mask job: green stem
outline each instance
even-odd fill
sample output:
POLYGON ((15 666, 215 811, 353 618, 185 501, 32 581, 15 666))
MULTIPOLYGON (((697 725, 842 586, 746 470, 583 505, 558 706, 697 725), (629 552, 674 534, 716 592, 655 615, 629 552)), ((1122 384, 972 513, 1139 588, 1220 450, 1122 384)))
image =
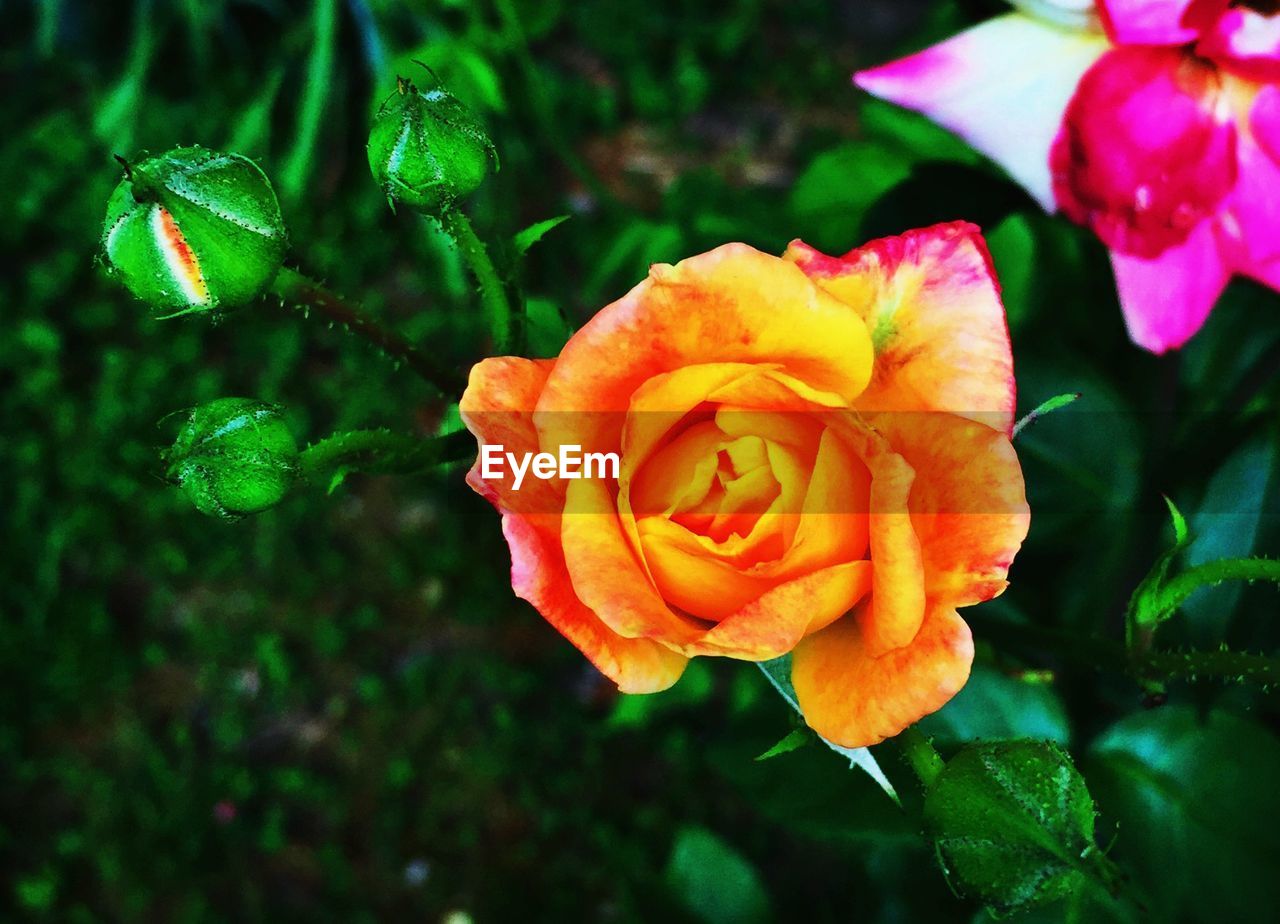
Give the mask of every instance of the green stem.
POLYGON ((1138 660, 1135 669, 1166 679, 1196 679, 1202 676, 1214 677, 1239 682, 1252 682, 1265 685, 1280 682, 1280 658, 1255 653, 1226 650, 1210 651, 1151 651, 1138 660))
POLYGON ((1153 611, 1162 614, 1172 614, 1198 589, 1230 580, 1256 581, 1261 580, 1280 583, 1280 561, 1260 558, 1244 559, 1227 559, 1209 562, 1192 568, 1167 581, 1160 590, 1153 611))
POLYGON ((362 312, 359 308, 298 271, 285 267, 277 274, 270 290, 287 304, 308 311, 314 311, 333 322, 373 343, 378 349, 407 366, 437 388, 444 395, 458 394, 466 385, 465 377, 456 370, 443 365, 439 360, 414 346, 398 334, 385 328, 362 312))
POLYGON ((920 781, 923 787, 927 789, 935 782, 945 767, 945 763, 929 739, 917 726, 913 725, 899 734, 896 739, 903 752, 904 757, 920 781))
POLYGON ((1142 680, 1156 678, 1167 680, 1213 678, 1237 682, 1275 683, 1280 680, 1280 658, 1254 653, 1225 650, 1207 651, 1130 651, 1123 645, 1109 640, 982 616, 978 610, 966 615, 977 633, 1021 647, 1050 651, 1059 656, 1099 669, 1129 674, 1142 680))
POLYGON ((476 233, 467 215, 457 206, 445 210, 441 217, 442 226, 455 243, 479 287, 481 301, 487 325, 493 339, 495 352, 500 353, 509 351, 512 340, 512 310, 503 280, 491 259, 483 242, 476 233))
POLYGON ((474 437, 464 429, 440 437, 426 438, 378 429, 337 433, 310 445, 300 455, 302 475, 307 481, 318 484, 328 482, 339 468, 374 474, 417 474, 439 465, 462 460, 475 454, 474 437))

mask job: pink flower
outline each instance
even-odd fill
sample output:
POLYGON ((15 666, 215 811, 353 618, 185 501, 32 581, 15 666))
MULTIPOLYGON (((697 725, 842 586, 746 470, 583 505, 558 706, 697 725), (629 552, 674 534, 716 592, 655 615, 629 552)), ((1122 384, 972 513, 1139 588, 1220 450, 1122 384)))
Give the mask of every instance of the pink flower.
POLYGON ((1095 16, 1081 0, 1015 0, 1019 6, 1050 15, 1016 12, 993 19, 914 56, 855 75, 855 83, 872 94, 929 116, 999 163, 1049 211, 1059 211, 1095 232, 1110 250, 1124 316, 1133 341, 1157 354, 1182 345, 1200 328, 1231 277, 1238 273, 1280 290, 1280 4, 1271 0, 1098 0, 1095 16))

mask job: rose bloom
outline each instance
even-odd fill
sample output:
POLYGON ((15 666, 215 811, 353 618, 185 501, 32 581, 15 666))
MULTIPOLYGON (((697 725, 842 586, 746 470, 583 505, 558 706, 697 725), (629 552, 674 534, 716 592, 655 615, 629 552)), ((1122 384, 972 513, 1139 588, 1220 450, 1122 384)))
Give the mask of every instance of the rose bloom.
POLYGON ((734 243, 672 265, 654 265, 647 279, 584 325, 553 361, 497 357, 476 364, 461 404, 462 417, 481 445, 499 444, 508 452, 558 452, 563 445, 620 455, 617 479, 529 479, 515 492, 510 477, 485 479, 478 460, 467 481, 499 510, 512 557, 512 586, 626 693, 659 692, 676 682, 690 657, 709 654, 759 662, 792 653, 792 679, 804 718, 824 738, 849 748, 877 743, 944 705, 965 683, 973 656, 972 636, 955 609, 997 596, 1030 523, 1020 466, 1010 442, 1014 405, 1014 380, 1006 322, 985 244, 974 226, 958 222, 883 240, 833 259, 797 242, 780 258, 734 243))
POLYGON ((1280 3, 1219 0, 1098 0, 1017 0, 1024 11, 995 18, 917 55, 855 75, 855 82, 874 95, 924 113, 999 163, 1049 211, 1057 210, 1093 230, 1110 250, 1122 309, 1133 341, 1156 353, 1179 347, 1199 329, 1232 276, 1238 273, 1280 290, 1280 3))

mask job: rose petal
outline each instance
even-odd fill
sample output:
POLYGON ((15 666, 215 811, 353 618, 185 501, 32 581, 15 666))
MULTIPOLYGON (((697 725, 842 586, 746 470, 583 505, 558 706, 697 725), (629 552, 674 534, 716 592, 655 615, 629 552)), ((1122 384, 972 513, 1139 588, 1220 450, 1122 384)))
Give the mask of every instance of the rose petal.
POLYGON ((725 618, 699 641, 686 647, 685 653, 692 655, 719 655, 754 661, 770 660, 790 652, 806 634, 822 630, 849 611, 869 591, 871 584, 871 563, 867 561, 852 561, 830 567, 779 585, 725 618))
POLYGON ((843 747, 855 748, 873 745, 893 736, 946 704, 966 683, 974 653, 971 631, 951 607, 932 601, 917 636, 906 646, 876 657, 869 652, 858 619, 845 618, 801 641, 794 649, 791 676, 805 721, 825 739, 843 747))
POLYGON ((1015 387, 1007 323, 987 248, 976 226, 959 221, 872 242, 838 259, 824 256, 801 242, 793 242, 786 254, 819 284, 851 306, 864 318, 872 334, 876 357, 873 379, 856 406, 869 411, 943 411, 969 417, 1006 432, 1013 426, 1015 387))
POLYGON ((941 414, 878 415, 868 422, 882 432, 916 472, 910 495, 911 520, 922 551, 926 594, 955 606, 966 606, 990 599, 1005 590, 1008 569, 1026 536, 1030 521, 1021 466, 1012 445, 1006 435, 959 417, 941 414))
POLYGON ((630 491, 632 509, 642 516, 660 515, 665 516, 688 509, 702 502, 710 492, 715 478, 718 461, 716 454, 726 435, 713 423, 709 421, 689 428, 683 432, 680 438, 664 446, 649 459, 633 480, 630 491))
POLYGON ((1159 354, 1181 346, 1201 327, 1231 277, 1212 223, 1203 222, 1184 243, 1167 250, 1154 259, 1148 260, 1115 252, 1111 254, 1121 304, 1131 340, 1150 351, 1159 354))
POLYGON ((1261 88, 1258 92, 1250 112, 1249 123, 1251 134, 1263 151, 1273 160, 1280 163, 1280 86, 1267 86, 1261 88))
POLYGON ((700 636, 706 627, 695 620, 676 613, 657 591, 626 538, 609 485, 601 480, 584 480, 569 481, 560 534, 566 563, 576 594, 607 626, 626 638, 655 638, 671 646, 684 644, 700 636))
POLYGON ((836 393, 849 403, 863 391, 870 376, 871 350, 866 328, 844 305, 816 287, 794 266, 742 244, 730 244, 672 266, 654 265, 649 277, 620 300, 602 310, 570 339, 556 364, 539 403, 537 420, 544 446, 575 443, 594 450, 616 449, 621 431, 620 411, 626 411, 637 388, 654 376, 693 365, 709 363, 757 363, 772 366, 818 390, 836 393), (597 417, 583 415, 586 411, 615 412, 597 417))
POLYGON ((1069 101, 1082 75, 1108 47, 1104 36, 1088 32, 1072 32, 1014 12, 983 23, 936 46, 896 62, 854 75, 855 84, 873 95, 921 113, 964 138, 969 144, 1004 167, 1048 212, 1055 209, 1049 166, 1049 153, 1069 101))
MULTIPOLYGON (((623 425, 621 478, 624 483, 630 480, 641 467, 645 466, 651 454, 673 427, 698 406, 715 400, 712 396, 729 383, 759 375, 762 367, 743 363, 702 363, 654 376, 639 387, 632 395, 623 425)), ((544 412, 543 421, 550 415, 544 412)))
POLYGON ((1205 29, 1228 7, 1229 0, 1099 0, 1099 11, 1109 34, 1117 44, 1148 45, 1178 45, 1193 41, 1205 29))
MULTIPOLYGON (((726 618, 778 585, 781 581, 772 574, 752 573, 741 567, 728 555, 716 554, 712 541, 664 517, 647 517, 636 522, 645 561, 662 598, 684 611, 710 623, 726 618)), ((683 645, 694 641, 695 637, 685 634, 679 639, 683 645)))
POLYGON ((823 433, 805 495, 793 546, 781 564, 783 573, 796 573, 837 562, 861 559, 865 556, 869 545, 869 518, 875 490, 869 468, 831 429, 823 433))
MULTIPOLYGON (((683 671, 686 659, 652 640, 622 638, 607 627, 575 595, 559 544, 561 494, 557 484, 534 479, 527 481, 519 492, 512 491, 504 481, 487 482, 481 477, 479 459, 468 475, 468 483, 503 513, 503 530, 512 554, 512 585, 516 595, 528 601, 558 630, 626 693, 657 692, 674 684, 683 671), (531 512, 524 515, 510 512, 517 508, 531 512)), ((535 361, 500 356, 475 365, 459 407, 464 421, 481 443, 501 444, 513 452, 537 451, 538 443, 530 414, 554 361, 535 361)))
POLYGON ((1201 39, 1197 46, 1198 53, 1215 61, 1234 73, 1251 80, 1267 82, 1280 80, 1280 15, 1267 15, 1250 9, 1236 8, 1226 12, 1201 39))
MULTIPOLYGON (((868 470, 838 437, 825 433, 812 466, 802 506, 793 497, 780 498, 779 511, 762 517, 756 529, 776 528, 785 536, 788 525, 794 533, 794 544, 774 561, 743 561, 753 539, 750 535, 742 541, 719 544, 663 517, 648 517, 637 522, 644 558, 663 598, 698 618, 719 622, 729 618, 788 581, 839 564, 864 559, 868 544, 868 470)), ((891 566, 887 563, 880 579, 886 580, 891 566)), ((914 576, 919 585, 919 571, 917 566, 914 576)))
MULTIPOLYGON (((507 451, 518 454, 540 451, 532 413, 555 360, 531 360, 513 357, 496 357, 483 360, 472 368, 467 387, 459 403, 459 409, 463 422, 476 438, 480 451, 486 445, 502 446, 507 451)), ((519 491, 515 491, 510 473, 503 468, 506 477, 488 482, 481 476, 482 462, 479 454, 467 476, 467 484, 501 510, 534 513, 558 512, 562 507, 563 487, 558 481, 526 478, 519 491)))
POLYGON ((1245 138, 1239 145, 1239 178, 1219 218, 1219 242, 1229 262, 1236 271, 1248 273, 1257 266, 1269 263, 1280 256, 1280 179, 1280 164, 1270 156, 1251 138, 1245 138))
POLYGON ((559 517, 507 515, 503 519, 503 530, 512 553, 512 584, 516 595, 528 601, 624 693, 650 693, 667 689, 679 679, 687 663, 685 657, 652 640, 624 638, 611 630, 575 596, 556 535, 559 517))
POLYGON ((1235 224, 1228 220, 1222 222, 1226 236, 1234 242, 1234 270, 1280 291, 1280 199, 1274 192, 1280 188, 1280 86, 1265 86, 1258 90, 1249 114, 1249 132, 1240 145, 1240 177, 1228 211, 1235 224))
MULTIPOLYGON (((761 429, 761 437, 768 428, 784 428, 788 425, 767 408, 789 413, 795 425, 813 430, 811 411, 821 406, 843 406, 844 399, 832 393, 816 391, 768 364, 707 363, 697 364, 657 375, 640 386, 633 395, 623 426, 618 506, 624 529, 636 554, 643 557, 633 509, 633 481, 641 470, 647 468, 650 456, 677 423, 698 406, 732 406, 761 429)), ((539 417, 548 439, 564 438, 581 414, 544 411, 539 417)), ((674 487, 661 473, 651 472, 647 477, 668 481, 667 491, 674 487)), ((640 514, 651 514, 655 510, 642 504, 640 514)), ((786 546, 794 526, 783 525, 787 532, 786 546)), ((821 426, 811 438, 815 448, 821 426)), ((625 415, 601 414, 600 418, 621 417, 625 415)), ((795 512, 796 504, 784 507, 789 512, 795 512)), ((749 428, 737 435, 753 435, 749 428)), ((798 435, 792 426, 791 437, 798 435)))
POLYGON ((873 572, 872 599, 854 615, 860 626, 869 656, 876 657, 909 643, 919 630, 925 609, 923 554, 909 512, 909 499, 915 474, 911 466, 879 435, 857 425, 843 428, 842 436, 863 461, 871 475, 867 528, 873 572))

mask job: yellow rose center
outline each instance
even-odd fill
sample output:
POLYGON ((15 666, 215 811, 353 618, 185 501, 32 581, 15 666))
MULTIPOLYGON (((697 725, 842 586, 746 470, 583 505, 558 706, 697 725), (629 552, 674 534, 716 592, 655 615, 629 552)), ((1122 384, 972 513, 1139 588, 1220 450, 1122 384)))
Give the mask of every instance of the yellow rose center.
POLYGON ((814 414, 704 404, 677 421, 636 468, 627 488, 640 554, 664 598, 693 616, 712 622, 719 621, 779 584, 830 565, 866 558, 870 475, 864 463, 814 414))

